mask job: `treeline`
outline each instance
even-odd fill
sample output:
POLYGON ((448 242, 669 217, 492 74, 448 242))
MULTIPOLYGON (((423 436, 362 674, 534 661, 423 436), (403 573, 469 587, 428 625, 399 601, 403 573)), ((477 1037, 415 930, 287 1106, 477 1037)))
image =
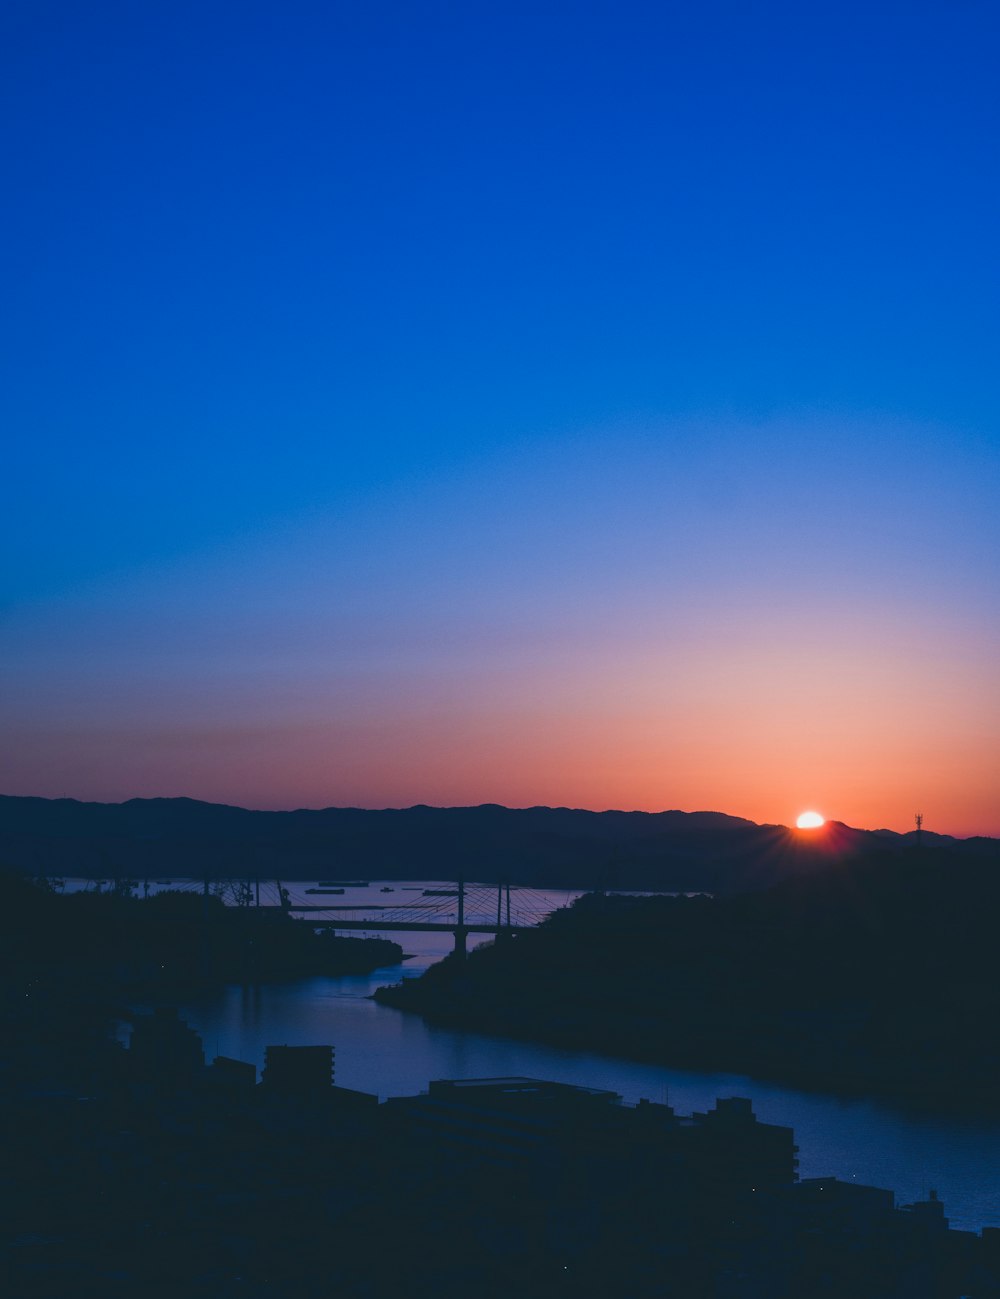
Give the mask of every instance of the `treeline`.
POLYGON ((366 972, 402 960, 402 950, 397 943, 379 939, 342 938, 317 932, 304 920, 295 919, 276 908, 226 907, 219 898, 167 891, 144 900, 91 891, 60 895, 15 876, 3 880, 0 931, 3 964, 8 974, 42 970, 103 978, 130 995, 162 988, 169 991, 210 982, 250 981, 366 972))
POLYGON ((934 1105, 993 1107, 1000 1079, 1000 986, 996 977, 995 936, 1000 915, 1000 861, 973 861, 945 851, 929 850, 843 862, 811 877, 734 897, 633 898, 592 893, 539 928, 475 951, 463 965, 450 958, 418 980, 378 994, 383 1001, 445 1022, 690 1068, 746 1072, 804 1086, 854 1093, 889 1094, 934 1105))

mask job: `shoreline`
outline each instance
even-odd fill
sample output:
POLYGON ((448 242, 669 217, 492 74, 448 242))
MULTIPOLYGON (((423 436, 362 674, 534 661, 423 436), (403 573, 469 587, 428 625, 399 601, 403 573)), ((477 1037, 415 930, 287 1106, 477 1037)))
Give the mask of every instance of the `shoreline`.
MULTIPOLYGON (((730 1055, 665 1050, 653 1045, 642 1051, 634 1041, 626 1041, 610 1027, 577 1031, 548 1022, 512 1024, 509 1019, 475 1014, 450 1006, 425 1001, 414 993, 421 980, 413 979, 377 988, 371 997, 377 1004, 418 1016, 431 1026, 550 1047, 554 1049, 600 1055, 632 1064, 649 1065, 701 1074, 714 1073, 744 1076, 750 1080, 846 1102, 871 1102, 907 1115, 923 1118, 990 1120, 1000 1121, 996 1089, 988 1083, 972 1089, 966 1080, 960 1089, 914 1086, 912 1073, 886 1078, 880 1082, 846 1070, 838 1075, 801 1066, 783 1067, 730 1055)), ((962 1077, 962 1067, 957 1065, 954 1073, 962 1077)))

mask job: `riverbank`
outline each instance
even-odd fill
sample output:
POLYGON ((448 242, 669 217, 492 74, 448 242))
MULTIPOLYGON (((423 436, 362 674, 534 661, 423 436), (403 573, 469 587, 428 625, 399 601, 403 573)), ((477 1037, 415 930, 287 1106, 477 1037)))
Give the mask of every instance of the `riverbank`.
POLYGON ((428 995, 414 979, 379 988, 371 996, 380 1005, 418 1016, 436 1028, 542 1045, 562 1051, 595 1054, 655 1067, 704 1074, 740 1075, 749 1080, 847 1101, 871 1100, 890 1103, 901 1112, 934 1115, 1000 1117, 996 1089, 986 1084, 973 1091, 961 1076, 945 1087, 912 1077, 903 1067, 877 1075, 849 1067, 831 1051, 825 1061, 790 1061, 746 1044, 715 1043, 707 1050, 703 1041, 684 1040, 645 1014, 632 1015, 628 1007, 615 1009, 605 1021, 596 1020, 582 1009, 569 1011, 547 1007, 511 1010, 474 1003, 473 989, 467 997, 428 995))

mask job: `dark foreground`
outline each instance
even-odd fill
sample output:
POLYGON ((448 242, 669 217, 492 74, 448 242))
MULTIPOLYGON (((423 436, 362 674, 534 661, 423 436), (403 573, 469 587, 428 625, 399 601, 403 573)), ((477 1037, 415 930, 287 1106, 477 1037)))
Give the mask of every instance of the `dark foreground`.
MULTIPOLYGON (((128 1050, 115 1037, 125 991, 152 978, 157 938, 154 901, 106 911, 105 949, 67 948, 36 923, 34 945, 19 926, 28 917, 76 916, 67 899, 42 897, 3 917, 0 1135, 3 1146, 0 1260, 11 1296, 194 1299, 440 1296, 634 1296, 638 1299, 845 1299, 1000 1299, 1000 1231, 951 1232, 937 1199, 899 1209, 889 1191, 826 1180, 797 1181, 792 1132, 756 1122, 749 1102, 729 1098, 704 1115, 677 1116, 665 1105, 622 1106, 613 1093, 520 1079, 432 1084, 428 1094, 386 1102, 332 1086, 333 1048, 269 1048, 262 1081, 252 1065, 218 1059, 206 1069, 200 1040, 170 1010, 135 1015, 128 1050), (145 917, 144 945, 115 929, 124 915, 145 917)), ((261 954, 222 940, 232 922, 220 913, 220 961, 293 964, 321 952, 296 922, 277 916, 281 940, 261 954)), ((587 918, 591 938, 617 951, 650 960, 659 947, 596 925, 598 900, 557 919, 536 941, 587 918)), ((524 936, 463 962, 449 961, 436 978, 460 991, 527 940, 524 936)), ((193 972, 202 956, 174 951, 180 969, 193 972)), ((543 1005, 549 996, 530 961, 535 992, 543 1005)), ((67 945, 81 931, 63 926, 67 945)))
POLYGON ((883 1299, 984 1299, 1000 1295, 1000 1232, 951 1232, 937 1199, 898 1209, 891 1192, 828 1179, 796 1182, 793 1133, 755 1120, 749 1101, 728 1098, 707 1113, 684 1117, 659 1104, 621 1105, 613 1093, 523 1078, 433 1083, 426 1094, 386 1102, 331 1086, 332 1048, 270 1048, 261 1084, 253 1066, 223 1059, 204 1069, 199 1039, 169 1011, 136 1021, 130 1050, 94 1038, 85 1086, 72 1076, 32 1078, 27 1068, 5 1078, 3 1116, 5 1215, 0 1246, 12 1296, 191 1297, 195 1299, 439 1296, 604 1296, 758 1299, 859 1296, 883 1299))

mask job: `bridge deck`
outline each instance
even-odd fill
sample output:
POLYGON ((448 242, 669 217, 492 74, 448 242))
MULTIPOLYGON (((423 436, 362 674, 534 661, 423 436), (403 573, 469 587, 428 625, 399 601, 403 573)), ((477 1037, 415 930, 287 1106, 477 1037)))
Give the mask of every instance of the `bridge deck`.
MULTIPOLYGON (((358 918, 330 919, 309 918, 310 926, 346 930, 365 930, 427 932, 455 932, 459 927, 457 922, 397 921, 382 920, 377 918, 368 920, 358 918)), ((533 927, 525 925, 499 925, 495 923, 470 921, 460 927, 469 933, 495 933, 525 930, 533 927)), ((301 910, 293 907, 293 911, 301 910)))

